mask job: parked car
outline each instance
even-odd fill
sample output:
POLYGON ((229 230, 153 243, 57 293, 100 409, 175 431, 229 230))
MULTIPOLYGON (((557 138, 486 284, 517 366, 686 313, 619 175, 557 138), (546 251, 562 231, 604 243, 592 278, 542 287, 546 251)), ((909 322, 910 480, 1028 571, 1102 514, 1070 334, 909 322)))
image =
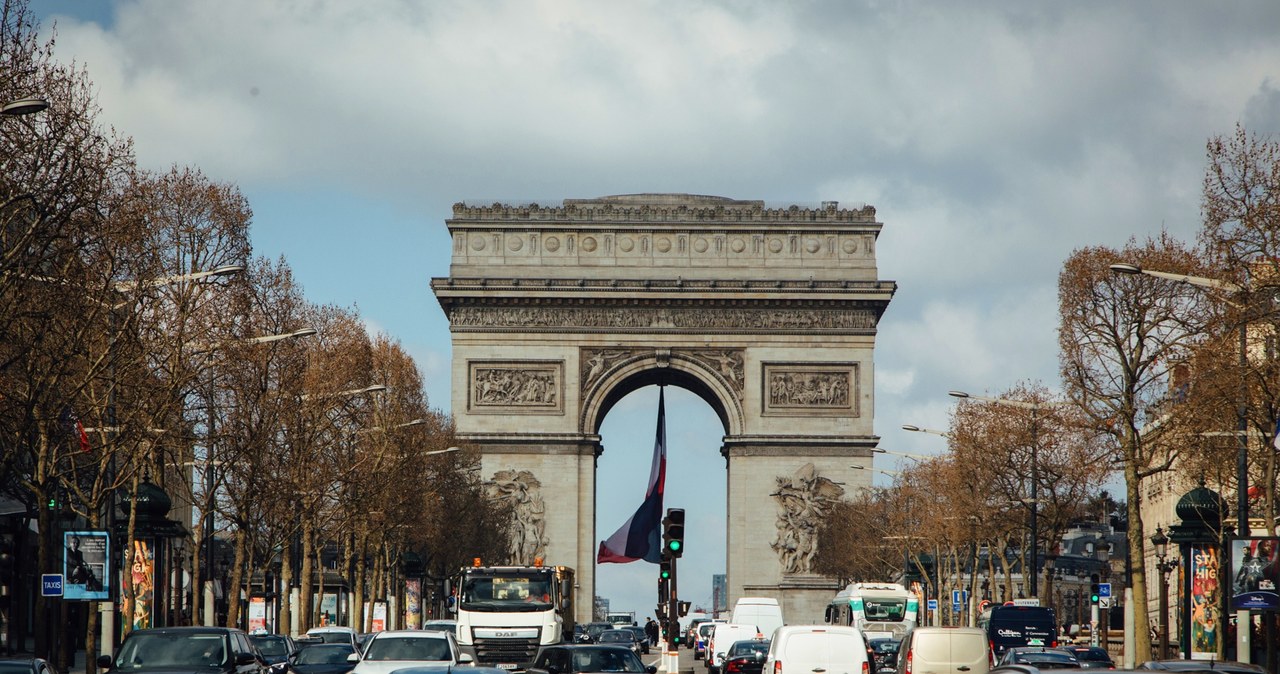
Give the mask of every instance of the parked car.
POLYGON ((705 656, 705 664, 711 674, 719 674, 720 668, 724 661, 728 648, 738 641, 754 639, 758 636, 765 637, 754 624, 716 623, 713 628, 709 638, 705 656))
POLYGON ((769 649, 770 641, 762 638, 738 641, 732 644, 726 653, 725 660, 722 668, 725 674, 762 674, 764 663, 769 649))
POLYGON ((649 654, 651 645, 649 642, 648 635, 643 626, 625 626, 621 629, 625 629, 632 632, 641 646, 641 650, 642 654, 649 654))
POLYGON ((711 620, 700 624, 696 632, 694 644, 694 659, 698 660, 705 657, 707 643, 709 642, 711 632, 715 625, 725 622, 721 620, 711 620))
POLYGON ((869 650, 862 633, 852 626, 825 625, 794 625, 780 627, 774 632, 763 670, 772 674, 809 674, 813 672, 825 672, 829 674, 861 674, 870 670, 869 650))
POLYGON ((1081 645, 1066 645, 1058 648, 1072 654, 1079 660, 1081 669, 1095 668, 1106 669, 1114 669, 1115 665, 1108 651, 1100 647, 1081 645))
POLYGON ((1041 670, 1050 669, 1081 669, 1080 662, 1075 655, 1059 649, 1039 646, 1011 647, 1005 651, 998 664, 1002 665, 1011 664, 1031 665, 1041 670))
POLYGON ((600 672, 624 672, 630 674, 655 674, 657 670, 656 666, 645 666, 631 649, 622 646, 610 645, 563 645, 546 647, 541 650, 526 674, 594 674, 600 672))
POLYGON ((385 674, 408 667, 427 666, 449 666, 474 662, 474 658, 469 654, 461 652, 452 633, 448 632, 413 630, 397 630, 377 632, 369 641, 363 652, 348 656, 348 661, 355 663, 352 674, 385 674))
POLYGON ((136 674, 151 672, 164 672, 168 674, 179 672, 200 672, 206 674, 265 674, 266 665, 246 634, 238 629, 215 627, 170 627, 134 630, 127 635, 114 656, 105 654, 98 657, 98 666, 110 672, 136 674))
POLYGON ((907 632, 903 637, 896 656, 895 671, 901 674, 912 672, 928 672, 960 674, 986 674, 991 667, 992 653, 986 632, 980 628, 917 627, 907 632))
POLYGON ((604 644, 619 645, 624 646, 630 649, 638 656, 642 654, 643 648, 639 642, 636 634, 630 630, 625 628, 615 628, 617 629, 606 630, 600 633, 595 643, 604 644))
POLYGON ((299 650, 290 658, 287 670, 294 674, 347 674, 354 668, 355 663, 349 661, 349 657, 356 652, 349 644, 341 643, 328 644, 318 643, 299 650))
POLYGON ((56 669, 47 661, 41 658, 31 657, 14 657, 0 657, 0 674, 57 674, 56 669))
POLYGON ((263 634, 250 634, 249 638, 273 673, 278 674, 286 670, 289 658, 297 651, 297 647, 292 638, 287 635, 263 634))

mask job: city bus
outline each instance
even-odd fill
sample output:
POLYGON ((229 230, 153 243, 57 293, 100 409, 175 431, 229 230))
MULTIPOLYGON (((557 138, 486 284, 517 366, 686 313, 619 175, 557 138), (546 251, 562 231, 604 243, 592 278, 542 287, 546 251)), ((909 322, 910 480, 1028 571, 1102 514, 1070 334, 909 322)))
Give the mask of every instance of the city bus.
POLYGON ((836 594, 826 611, 826 622, 830 624, 853 626, 861 631, 867 640, 883 638, 899 640, 918 623, 920 609, 918 597, 899 583, 852 583, 836 594))

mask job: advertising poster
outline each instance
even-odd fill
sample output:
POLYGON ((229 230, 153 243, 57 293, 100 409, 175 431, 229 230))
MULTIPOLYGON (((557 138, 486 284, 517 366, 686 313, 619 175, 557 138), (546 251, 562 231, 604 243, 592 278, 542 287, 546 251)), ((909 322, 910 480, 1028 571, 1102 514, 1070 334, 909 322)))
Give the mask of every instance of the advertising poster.
POLYGON ((405 628, 413 630, 422 628, 421 579, 410 579, 405 581, 405 628))
POLYGON ((1231 542, 1231 574, 1232 581, 1231 594, 1231 609, 1236 610, 1244 609, 1259 610, 1276 610, 1280 608, 1280 537, 1238 539, 1231 542))
POLYGON ((386 630, 387 604, 385 601, 376 601, 373 605, 373 610, 371 626, 371 632, 380 632, 386 630))
POLYGON ((1217 629, 1221 597, 1218 583, 1219 563, 1219 552, 1216 547, 1192 545, 1190 549, 1192 570, 1191 585, 1191 659, 1217 659, 1218 635, 1217 629))
POLYGON ((250 599, 248 611, 248 631, 250 635, 267 634, 268 632, 266 626, 266 600, 262 597, 254 597, 250 599))
POLYGON ((64 593, 63 598, 67 600, 110 601, 110 587, 107 564, 109 550, 109 537, 106 531, 64 531, 64 553, 63 557, 64 593))
POLYGON ((320 626, 333 626, 338 625, 337 615, 338 599, 337 594, 331 593, 325 593, 321 600, 321 607, 320 626))
POLYGON ((127 558, 121 561, 123 584, 130 592, 122 592, 121 603, 122 615, 127 618, 132 609, 132 620, 123 623, 122 632, 126 634, 133 629, 147 629, 152 627, 152 609, 154 605, 154 551, 149 541, 132 541, 133 558, 132 565, 128 564, 127 558))

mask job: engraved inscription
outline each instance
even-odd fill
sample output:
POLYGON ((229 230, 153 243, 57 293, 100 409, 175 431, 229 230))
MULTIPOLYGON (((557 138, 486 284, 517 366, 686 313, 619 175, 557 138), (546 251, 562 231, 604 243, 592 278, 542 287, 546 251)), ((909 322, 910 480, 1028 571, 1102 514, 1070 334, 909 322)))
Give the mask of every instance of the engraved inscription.
POLYGON ((763 308, 719 308, 713 311, 699 308, 637 307, 620 308, 600 307, 540 307, 518 308, 496 307, 457 307, 449 314, 450 322, 456 328, 502 328, 525 329, 536 328, 637 330, 652 329, 695 330, 707 329, 837 331, 874 329, 876 316, 869 310, 779 310, 763 308))
POLYGON ((857 416, 856 395, 856 381, 857 365, 853 363, 765 363, 764 368, 764 414, 795 416, 829 415, 840 416, 857 416))
POLYGON ((477 362, 473 360, 470 364, 470 381, 469 402, 472 410, 483 411, 488 410, 519 413, 535 413, 558 412, 562 411, 562 362, 518 361, 477 362))

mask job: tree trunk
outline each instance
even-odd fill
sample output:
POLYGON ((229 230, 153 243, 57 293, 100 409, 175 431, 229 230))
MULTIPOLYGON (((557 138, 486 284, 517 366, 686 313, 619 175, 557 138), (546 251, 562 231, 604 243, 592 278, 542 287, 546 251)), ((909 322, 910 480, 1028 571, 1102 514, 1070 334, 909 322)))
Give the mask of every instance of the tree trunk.
POLYGON ((357 538, 353 595, 353 626, 357 632, 367 632, 367 617, 364 610, 366 565, 365 556, 366 535, 362 532, 357 534, 357 538))
POLYGON ((234 537, 235 543, 235 559, 227 585, 224 591, 226 595, 228 604, 226 627, 235 628, 239 626, 240 619, 241 589, 243 585, 243 570, 245 566, 247 557, 246 544, 246 535, 243 527, 237 526, 234 537))
POLYGON ((1134 620, 1133 631, 1135 642, 1134 662, 1139 664, 1151 660, 1151 650, 1149 608, 1147 596, 1146 569, 1146 557, 1143 553, 1147 542, 1144 538, 1144 529, 1141 504, 1142 499, 1140 478, 1137 471, 1136 450, 1131 446, 1128 452, 1125 469, 1128 523, 1127 538, 1128 548, 1131 552, 1130 585, 1132 589, 1133 612, 1134 620))
POLYGON ((280 589, 278 600, 278 617, 277 634, 290 634, 291 624, 290 601, 293 576, 292 572, 293 562, 293 546, 290 539, 286 539, 282 545, 281 556, 280 589))
POLYGON ((299 580, 301 585, 299 613, 300 621, 300 631, 304 632, 312 626, 314 607, 314 591, 313 578, 314 572, 312 560, 313 536, 312 522, 310 517, 304 516, 302 524, 301 543, 301 571, 299 580))

